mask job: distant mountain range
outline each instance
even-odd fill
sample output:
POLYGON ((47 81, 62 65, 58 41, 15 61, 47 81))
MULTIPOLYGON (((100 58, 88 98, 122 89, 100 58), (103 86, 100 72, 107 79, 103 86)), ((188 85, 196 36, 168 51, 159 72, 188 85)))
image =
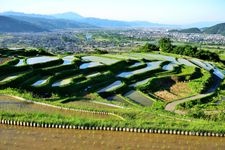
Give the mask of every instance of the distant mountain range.
POLYGON ((187 27, 191 26, 192 28, 179 30, 172 30, 172 32, 195 33, 199 33, 203 32, 215 34, 216 33, 224 35, 224 29, 221 24, 216 25, 215 29, 208 26, 211 25, 215 25, 211 22, 202 22, 190 25, 185 26, 161 24, 148 22, 144 21, 121 21, 115 20, 103 19, 88 17, 84 17, 76 13, 72 12, 63 13, 59 14, 48 15, 32 14, 28 14, 16 12, 4 12, 0 14, 0 32, 37 32, 50 31, 58 29, 85 28, 166 28, 175 29, 187 27), (208 28, 202 28, 203 27, 210 27, 208 28), (194 29, 193 27, 198 27, 194 29))
MULTIPOLYGON (((59 14, 49 15, 29 14, 22 13, 16 12, 2 12, 4 13, 0 13, 0 16, 4 16, 18 21, 21 22, 21 21, 26 22, 42 29, 51 31, 52 30, 58 29, 79 28, 151 28, 155 27, 160 28, 175 27, 177 26, 153 23, 142 21, 123 21, 104 19, 94 18, 88 17, 84 17, 76 13, 70 12, 59 14)), ((4 31, 4 29, 0 23, 1 32, 5 32, 4 31)), ((14 30, 18 28, 15 26, 13 26, 14 30)), ((18 30, 19 33, 22 30, 18 30)), ((30 33, 30 30, 26 31, 30 33)), ((8 21, 6 20, 2 18, 3 20, 8 21)), ((8 32, 8 30, 5 31, 6 32, 8 32)), ((33 31, 36 32, 36 30, 33 31)))
POLYGON ((185 33, 199 33, 214 34, 220 34, 225 36, 225 23, 221 23, 213 26, 200 29, 198 28, 191 28, 179 30, 170 30, 170 32, 174 32, 185 33))
POLYGON ((0 32, 40 32, 47 31, 47 30, 38 26, 31 24, 31 23, 20 20, 17 20, 9 17, 1 16, 0 17, 0 32))

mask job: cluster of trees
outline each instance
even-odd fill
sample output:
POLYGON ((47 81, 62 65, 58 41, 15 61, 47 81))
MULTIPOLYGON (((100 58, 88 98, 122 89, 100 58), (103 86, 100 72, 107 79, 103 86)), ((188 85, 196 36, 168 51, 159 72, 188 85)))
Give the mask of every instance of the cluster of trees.
POLYGON ((146 44, 140 47, 139 50, 139 51, 144 52, 158 51, 159 51, 159 47, 153 44, 147 43, 146 44))
POLYGON ((107 54, 108 52, 109 51, 103 50, 101 50, 97 48, 95 48, 94 51, 94 53, 99 54, 107 54))
POLYGON ((196 47, 193 47, 189 45, 179 46, 172 45, 172 43, 170 39, 168 38, 163 38, 159 40, 159 45, 160 51, 168 53, 172 53, 177 54, 184 55, 192 57, 195 57, 200 59, 213 61, 217 62, 221 60, 220 59, 219 56, 215 53, 208 51, 200 50, 196 47))

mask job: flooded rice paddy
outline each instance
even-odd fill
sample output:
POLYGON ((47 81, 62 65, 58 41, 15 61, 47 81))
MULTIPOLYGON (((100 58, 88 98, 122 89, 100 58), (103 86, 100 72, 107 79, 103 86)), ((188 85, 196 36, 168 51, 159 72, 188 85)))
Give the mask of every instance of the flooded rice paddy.
POLYGON ((161 63, 163 62, 161 61, 156 61, 154 62, 150 62, 146 64, 148 65, 144 68, 133 71, 125 72, 121 72, 121 73, 117 75, 117 77, 128 78, 134 75, 143 73, 149 71, 159 68, 161 63))
POLYGON ((124 95, 126 97, 130 99, 135 102, 144 106, 148 106, 152 105, 153 101, 151 100, 146 96, 142 93, 141 92, 132 90, 132 91, 129 92, 124 95))
POLYGON ((63 64, 61 65, 67 65, 72 64, 73 60, 74 60, 74 56, 67 56, 62 58, 63 60, 63 64))
POLYGON ((56 82, 52 84, 52 87, 57 87, 67 85, 71 83, 73 78, 67 78, 56 82))
POLYGON ((102 66, 103 64, 99 62, 91 62, 89 63, 84 63, 80 65, 79 69, 85 69, 99 66, 102 66))
POLYGON ((19 62, 14 66, 20 66, 25 65, 25 60, 24 59, 20 59, 19 62))
POLYGON ((109 150, 114 149, 127 149, 134 150, 139 149, 143 150, 154 149, 160 150, 161 149, 170 149, 174 150, 181 149, 202 149, 207 150, 220 149, 224 149, 225 145, 225 138, 211 137, 184 136, 180 135, 153 134, 122 132, 103 131, 89 130, 63 129, 36 128, 14 126, 0 125, 0 145, 1 149, 40 149, 38 150, 47 149, 58 149, 62 150, 73 149, 81 149, 101 150, 105 149, 109 150))
POLYGON ((98 93, 107 92, 113 91, 114 90, 122 86, 124 84, 119 80, 117 81, 116 81, 108 86, 98 91, 98 93))
POLYGON ((34 113, 41 112, 39 113, 55 114, 59 114, 64 116, 84 118, 89 118, 102 119, 106 119, 113 116, 97 114, 82 112, 81 112, 70 110, 66 110, 53 107, 36 104, 24 101, 18 100, 14 98, 7 96, 0 95, 0 111, 15 112, 21 112, 34 113))
POLYGON ((32 86, 36 86, 34 87, 39 86, 40 86, 46 83, 47 82, 49 77, 47 76, 48 77, 44 77, 41 79, 32 84, 32 86))
POLYGON ((183 64, 187 66, 197 66, 195 65, 189 61, 183 58, 178 58, 178 63, 183 64))
POLYGON ((144 64, 145 63, 137 62, 135 63, 128 68, 131 68, 138 67, 144 64))
POLYGON ((111 65, 120 61, 117 59, 108 58, 104 57, 96 56, 85 56, 81 58, 86 61, 99 62, 107 65, 111 65))
POLYGON ((176 65, 178 64, 170 63, 168 64, 163 66, 162 69, 165 70, 170 71, 174 70, 174 67, 178 66, 176 65))
POLYGON ((43 63, 48 62, 59 59, 60 58, 55 57, 43 56, 41 56, 39 57, 28 58, 27 60, 27 64, 30 65, 31 65, 39 63, 43 63))

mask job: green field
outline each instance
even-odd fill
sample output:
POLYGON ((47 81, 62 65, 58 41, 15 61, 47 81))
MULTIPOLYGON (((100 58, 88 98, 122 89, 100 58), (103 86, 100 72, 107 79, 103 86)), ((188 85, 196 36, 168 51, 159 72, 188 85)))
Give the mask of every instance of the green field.
MULTIPOLYGON (((181 56, 152 53, 131 53, 109 54, 83 54, 66 56, 50 56, 47 54, 29 53, 21 50, 13 51, 5 49, 1 51, 1 59, 7 60, 0 64, 0 119, 8 119, 26 121, 76 125, 97 126, 125 127, 140 128, 172 129, 198 131, 208 131, 225 132, 225 118, 223 114, 224 103, 223 99, 224 89, 224 70, 218 69, 216 64, 190 58, 182 58, 181 56), (187 99, 183 104, 176 105, 176 110, 167 111, 165 108, 168 104, 187 99), (17 97, 13 98, 9 96, 18 96, 30 101, 21 102, 17 97), (66 110, 56 111, 61 108, 66 110), (34 104, 29 104, 32 102, 37 102, 34 104), (177 109, 183 113, 178 113, 177 109)), ((220 64, 220 68, 224 65, 220 64)))

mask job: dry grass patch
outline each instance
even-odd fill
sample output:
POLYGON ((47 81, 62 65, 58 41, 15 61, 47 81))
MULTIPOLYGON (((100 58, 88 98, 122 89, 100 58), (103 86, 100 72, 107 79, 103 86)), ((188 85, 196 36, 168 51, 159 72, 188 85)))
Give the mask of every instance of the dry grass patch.
POLYGON ((10 58, 0 58, 0 64, 4 64, 4 63, 9 61, 13 59, 10 58))
POLYGON ((177 82, 168 89, 170 90, 164 90, 155 92, 154 94, 160 98, 165 100, 166 101, 172 101, 183 98, 187 97, 194 94, 194 93, 190 87, 189 87, 187 82, 177 82))

